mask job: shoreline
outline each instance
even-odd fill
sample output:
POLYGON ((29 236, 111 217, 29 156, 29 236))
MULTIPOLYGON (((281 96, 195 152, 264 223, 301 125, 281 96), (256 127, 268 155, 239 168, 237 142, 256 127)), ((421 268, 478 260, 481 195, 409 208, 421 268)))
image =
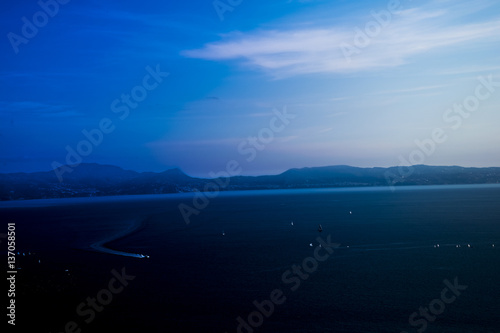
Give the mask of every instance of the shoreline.
POLYGON ((104 239, 91 244, 89 247, 94 250, 98 252, 102 253, 138 258, 149 258, 148 255, 133 253, 111 249, 107 245, 112 242, 126 237, 131 235, 145 227, 147 219, 136 219, 128 228, 116 234, 104 239))
MULTIPOLYGON (((300 191, 323 190, 346 191, 364 191, 368 190, 377 191, 389 190, 392 191, 396 190, 425 189, 443 187, 455 187, 460 188, 475 187, 479 186, 496 188, 500 186, 500 183, 463 183, 435 184, 403 184, 365 185, 341 186, 303 186, 287 188, 283 187, 259 188, 221 188, 219 194, 225 195, 229 195, 233 193, 244 193, 248 195, 265 192, 288 191, 293 190, 300 191)), ((4 209, 34 207, 42 207, 55 206, 54 200, 59 204, 64 201, 68 205, 72 199, 76 203, 84 203, 89 199, 94 200, 98 199, 106 200, 121 199, 125 198, 134 200, 139 199, 144 200, 148 200, 152 197, 165 196, 176 199, 191 198, 198 192, 194 191, 182 192, 162 193, 154 194, 150 193, 134 194, 106 195, 90 197, 88 196, 64 197, 44 198, 37 198, 0 200, 0 209, 4 209)), ((206 191, 200 191, 200 193, 206 193, 206 191)))

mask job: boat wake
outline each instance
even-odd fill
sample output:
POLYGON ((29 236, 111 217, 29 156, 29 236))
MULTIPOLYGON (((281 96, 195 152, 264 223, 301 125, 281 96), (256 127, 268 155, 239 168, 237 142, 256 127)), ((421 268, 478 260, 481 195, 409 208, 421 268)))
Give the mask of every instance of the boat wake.
POLYGON ((99 252, 104 253, 123 256, 143 259, 145 258, 149 258, 149 255, 134 253, 127 252, 115 250, 108 247, 106 245, 111 242, 130 235, 138 230, 144 226, 143 220, 135 220, 130 227, 112 236, 94 243, 90 245, 90 248, 99 252))

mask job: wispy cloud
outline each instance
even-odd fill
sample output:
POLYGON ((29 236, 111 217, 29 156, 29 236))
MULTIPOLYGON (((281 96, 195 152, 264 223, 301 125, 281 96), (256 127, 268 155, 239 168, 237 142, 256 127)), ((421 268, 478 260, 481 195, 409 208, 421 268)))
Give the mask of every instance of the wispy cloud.
POLYGON ((289 29, 260 30, 249 32, 235 32, 221 37, 221 41, 209 43, 198 49, 184 51, 182 54, 187 57, 216 61, 233 61, 248 68, 261 70, 277 78, 314 73, 344 73, 364 71, 399 66, 415 61, 415 57, 424 54, 428 55, 432 52, 445 50, 449 52, 456 51, 458 47, 472 48, 481 43, 500 40, 500 19, 493 19, 479 23, 466 22, 457 18, 453 11, 454 6, 438 10, 430 6, 403 10, 398 14, 393 16, 391 23, 382 30, 380 34, 371 39, 370 44, 352 57, 352 61, 347 61, 340 47, 344 43, 354 45, 355 26, 334 26, 303 29, 289 29))
POLYGON ((335 112, 337 113, 330 114, 325 117, 329 118, 341 116, 349 113, 347 112, 335 112))
POLYGON ((229 137, 227 138, 205 139, 177 140, 175 142, 164 140, 160 140, 152 142, 147 143, 146 145, 151 148, 174 149, 183 149, 197 147, 209 147, 228 146, 232 147, 237 146, 245 138, 229 137))
POLYGON ((350 100, 354 98, 351 96, 348 97, 340 97, 330 98, 329 101, 335 101, 333 102, 339 101, 350 100))
POLYGON ((496 72, 500 71, 500 66, 468 66, 470 67, 455 68, 438 71, 437 74, 442 75, 459 75, 473 73, 489 72, 488 73, 496 72))
POLYGON ((18 102, 0 102, 0 111, 4 114, 8 114, 12 115, 19 114, 27 115, 31 117, 49 118, 53 118, 76 117, 84 115, 79 112, 74 110, 71 106, 65 105, 55 105, 44 103, 29 101, 20 101, 18 102))
POLYGON ((437 85, 421 86, 412 88, 391 90, 374 93, 372 95, 392 94, 405 93, 410 93, 421 92, 430 90, 434 91, 439 89, 441 88, 445 88, 450 86, 449 84, 446 84, 442 85, 437 85))

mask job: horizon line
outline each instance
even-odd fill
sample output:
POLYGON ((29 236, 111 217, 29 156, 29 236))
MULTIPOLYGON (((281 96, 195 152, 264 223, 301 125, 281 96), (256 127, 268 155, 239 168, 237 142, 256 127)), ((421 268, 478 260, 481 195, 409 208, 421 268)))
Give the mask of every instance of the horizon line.
MULTIPOLYGON (((492 166, 478 167, 472 166, 450 165, 434 165, 422 164, 389 166, 387 167, 376 166, 366 167, 355 166, 346 164, 336 164, 332 165, 315 166, 303 167, 293 167, 274 174, 266 174, 250 175, 240 174, 231 176, 228 178, 241 176, 246 177, 274 176, 279 175, 291 170, 296 170, 320 168, 335 167, 347 167, 361 169, 386 169, 404 167, 406 168, 423 166, 428 167, 456 167, 468 169, 477 169, 500 168, 500 166, 492 166)), ((205 179, 210 179, 221 178, 219 177, 205 177, 193 176, 187 173, 180 167, 174 167, 160 171, 140 171, 129 169, 113 164, 105 164, 94 162, 84 163, 76 165, 63 165, 57 168, 45 171, 19 172, 2 172, 0 175, 19 174, 25 174, 42 173, 53 172, 60 168, 68 167, 75 169, 82 165, 95 165, 107 167, 113 167, 122 169, 124 171, 129 171, 139 173, 154 173, 158 174, 172 170, 178 170, 183 173, 183 174, 192 178, 205 179)))

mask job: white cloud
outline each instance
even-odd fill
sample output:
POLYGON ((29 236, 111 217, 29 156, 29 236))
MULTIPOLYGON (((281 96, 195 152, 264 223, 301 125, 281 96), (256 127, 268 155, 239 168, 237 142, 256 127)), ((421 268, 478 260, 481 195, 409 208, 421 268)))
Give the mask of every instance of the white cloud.
MULTIPOLYGON (((334 26, 305 29, 288 29, 262 30, 244 33, 238 32, 222 36, 222 41, 209 43, 199 49, 184 51, 183 54, 188 57, 217 61, 235 61, 239 64, 248 68, 261 70, 277 78, 314 73, 348 73, 399 66, 414 61, 414 57, 436 51, 445 50, 450 53, 464 47, 470 49, 481 43, 500 40, 500 20, 494 20, 478 23, 465 23, 454 15, 452 6, 448 10, 432 9, 428 7, 402 10, 391 18, 391 23, 370 39, 368 47, 358 48, 359 53, 352 55, 351 61, 347 61, 340 47, 344 42, 354 46, 355 26, 334 26)), ((366 23, 374 18, 370 18, 358 26, 363 31, 366 23)))

